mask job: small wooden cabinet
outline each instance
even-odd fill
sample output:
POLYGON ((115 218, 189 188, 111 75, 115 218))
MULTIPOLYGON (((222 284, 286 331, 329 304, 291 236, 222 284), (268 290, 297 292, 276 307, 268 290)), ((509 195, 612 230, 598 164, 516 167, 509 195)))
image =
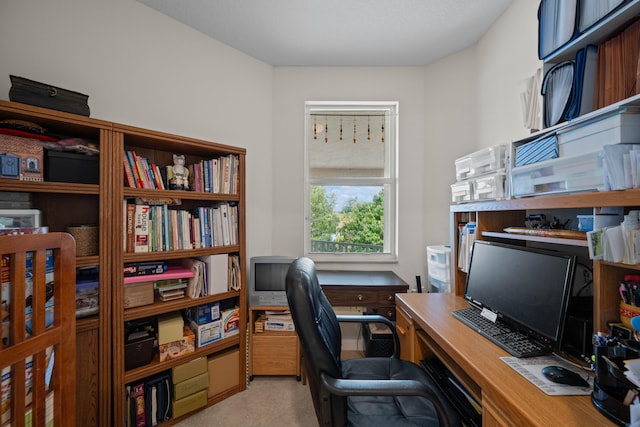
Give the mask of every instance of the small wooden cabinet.
POLYGON ((250 338, 249 344, 250 352, 250 367, 249 378, 253 379, 253 375, 295 375, 299 381, 301 377, 300 352, 298 339, 295 331, 264 330, 264 316, 267 311, 282 312, 290 310, 287 306, 254 306, 249 308, 250 338))

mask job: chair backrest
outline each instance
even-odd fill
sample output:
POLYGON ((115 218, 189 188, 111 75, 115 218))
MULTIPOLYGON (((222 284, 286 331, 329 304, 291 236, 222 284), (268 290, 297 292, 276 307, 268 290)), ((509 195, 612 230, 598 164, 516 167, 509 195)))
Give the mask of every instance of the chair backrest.
POLYGON ((335 378, 342 378, 340 357, 341 347, 341 332, 335 313, 318 282, 315 265, 309 258, 299 258, 292 263, 286 277, 286 292, 289 305, 301 347, 304 367, 308 380, 317 417, 321 426, 346 425, 346 398, 330 395, 322 385, 319 373, 324 373, 335 378))

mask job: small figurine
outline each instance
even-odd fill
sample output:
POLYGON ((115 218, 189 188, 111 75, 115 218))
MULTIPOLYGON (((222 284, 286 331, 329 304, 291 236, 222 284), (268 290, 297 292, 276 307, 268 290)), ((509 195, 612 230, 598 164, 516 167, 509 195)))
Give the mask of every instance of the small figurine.
POLYGON ((176 190, 189 190, 189 186, 188 181, 189 172, 185 165, 185 155, 179 155, 173 154, 173 166, 167 167, 168 173, 169 188, 176 190))

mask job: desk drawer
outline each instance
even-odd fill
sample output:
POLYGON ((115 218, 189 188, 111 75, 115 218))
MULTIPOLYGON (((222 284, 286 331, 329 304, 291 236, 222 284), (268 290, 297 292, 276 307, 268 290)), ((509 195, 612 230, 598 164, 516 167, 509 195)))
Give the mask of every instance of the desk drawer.
POLYGON ((346 290, 344 286, 332 286, 323 286, 323 291, 332 305, 337 306, 370 306, 379 304, 379 292, 376 290, 370 290, 361 288, 357 289, 352 289, 346 290))

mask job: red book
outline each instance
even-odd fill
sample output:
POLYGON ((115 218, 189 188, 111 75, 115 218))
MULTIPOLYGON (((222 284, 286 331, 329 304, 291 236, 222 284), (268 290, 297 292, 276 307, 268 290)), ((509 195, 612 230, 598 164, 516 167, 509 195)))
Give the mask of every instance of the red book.
POLYGON ((136 186, 135 180, 133 174, 130 164, 125 155, 125 157, 123 160, 124 172, 125 178, 127 185, 131 188, 135 188, 136 186))

